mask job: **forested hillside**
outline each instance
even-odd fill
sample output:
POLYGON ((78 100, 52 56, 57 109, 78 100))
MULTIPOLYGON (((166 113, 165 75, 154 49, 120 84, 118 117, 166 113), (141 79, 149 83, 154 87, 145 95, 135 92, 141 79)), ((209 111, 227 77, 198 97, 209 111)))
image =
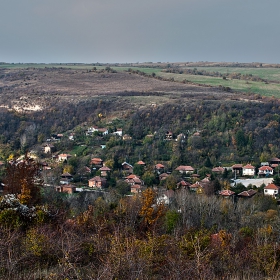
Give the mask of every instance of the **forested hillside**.
POLYGON ((254 174, 246 177, 256 177, 255 169, 263 165, 279 174, 279 166, 274 165, 274 171, 269 165, 280 156, 280 100, 251 92, 240 92, 226 86, 199 85, 185 80, 179 81, 172 77, 165 77, 166 74, 178 74, 175 65, 158 65, 154 68, 146 64, 143 72, 136 68, 118 71, 112 66, 65 67, 0 68, 0 172, 1 188, 0 211, 0 279, 105 279, 271 279, 276 280, 280 277, 279 216, 279 200, 280 180, 278 176, 267 175, 273 184, 273 195, 265 195, 264 182, 258 187, 251 185, 251 196, 248 189, 243 184, 231 185, 234 174, 231 166, 236 163, 251 164, 254 174), (107 183, 99 186, 91 185, 94 178, 107 183), (191 172, 181 172, 178 166, 193 167, 191 172), (215 173, 212 168, 218 166, 223 169, 215 173), (221 195, 222 188, 227 192, 226 196, 221 195), (133 191, 135 181, 139 188, 133 191), (124 164, 133 170, 124 169, 124 164), (239 196, 245 190, 245 196, 239 196))

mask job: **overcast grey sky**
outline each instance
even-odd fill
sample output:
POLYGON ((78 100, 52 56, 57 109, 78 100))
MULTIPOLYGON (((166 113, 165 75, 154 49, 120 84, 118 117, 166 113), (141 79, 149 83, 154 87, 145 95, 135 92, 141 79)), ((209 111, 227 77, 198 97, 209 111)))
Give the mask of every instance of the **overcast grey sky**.
POLYGON ((81 62, 85 63, 104 62, 145 62, 214 61, 280 63, 280 0, 274 0, 118 0, 0 0, 0 61, 7 62, 43 62, 47 63, 56 62, 81 62))

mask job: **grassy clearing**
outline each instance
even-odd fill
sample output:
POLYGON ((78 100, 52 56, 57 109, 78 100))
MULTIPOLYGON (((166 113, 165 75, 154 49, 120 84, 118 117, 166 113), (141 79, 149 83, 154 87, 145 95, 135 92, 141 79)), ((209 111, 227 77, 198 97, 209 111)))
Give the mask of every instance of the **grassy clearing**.
POLYGON ((158 73, 159 76, 166 78, 174 78, 175 81, 180 81, 187 80, 194 83, 200 84, 204 84, 214 86, 218 86, 220 85, 225 87, 229 87, 236 91, 246 92, 250 92, 260 94, 264 96, 274 96, 280 99, 280 84, 266 84, 263 82, 259 82, 240 80, 229 80, 231 79, 224 80, 219 77, 212 77, 196 75, 179 74, 167 73, 158 73))
POLYGON ((195 68, 199 70, 204 70, 210 72, 218 72, 223 74, 240 73, 245 75, 246 74, 252 74, 253 76, 257 76, 263 79, 278 81, 280 82, 280 68, 251 68, 231 67, 185 67, 182 69, 193 69, 195 68))

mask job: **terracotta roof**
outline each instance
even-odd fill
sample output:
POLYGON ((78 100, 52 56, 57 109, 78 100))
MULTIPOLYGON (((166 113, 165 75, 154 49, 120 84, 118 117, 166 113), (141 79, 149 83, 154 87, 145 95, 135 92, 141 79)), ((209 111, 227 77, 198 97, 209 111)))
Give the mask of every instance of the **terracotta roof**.
POLYGON ((158 169, 164 168, 166 167, 162 164, 159 163, 155 165, 155 168, 158 169))
POLYGON ((251 197, 257 193, 258 192, 252 189, 247 190, 249 191, 244 191, 238 194, 238 196, 247 197, 251 197))
POLYGON ((102 167, 98 170, 103 171, 111 171, 111 169, 105 166, 102 167))
POLYGON ((276 162, 274 161, 280 162, 280 159, 276 157, 272 158, 268 161, 272 162, 276 162))
POLYGON ((255 169, 255 167, 249 164, 247 164, 247 165, 242 168, 244 169, 255 169))
POLYGON ((57 156, 62 157, 71 157, 71 155, 69 154, 60 154, 57 156))
POLYGON ((268 189, 279 190, 279 187, 272 183, 268 184, 265 188, 264 186, 264 189, 268 189))
POLYGON ((224 172, 224 168, 222 167, 216 167, 212 169, 212 172, 224 172))
POLYGON ((166 173, 163 173, 159 175, 159 177, 161 180, 166 178, 170 175, 166 173))
POLYGON ((230 190, 222 190, 220 193, 220 195, 225 196, 230 196, 236 193, 230 190))
POLYGON ((190 186, 190 183, 188 183, 183 180, 179 182, 178 185, 185 186, 190 186))
POLYGON ((91 159, 91 161, 102 161, 102 159, 98 158, 95 158, 91 159))
POLYGON ((197 182, 189 186, 189 188, 195 188, 202 187, 199 182, 197 182))
POLYGON ((107 180, 106 179, 99 176, 96 176, 92 178, 88 181, 98 181, 102 182, 103 180, 103 182, 107 180))
POLYGON ((278 167, 280 165, 278 164, 271 164, 271 167, 274 168, 278 167))
POLYGON ((138 178, 140 177, 134 174, 132 174, 124 178, 129 179, 138 178))
POLYGON ((273 169, 269 166, 263 166, 259 168, 259 170, 264 171, 264 170, 268 170, 272 171, 273 169))
POLYGON ((194 168, 190 166, 184 166, 182 165, 178 167, 174 170, 176 170, 181 171, 179 170, 186 171, 194 171, 194 168))
POLYGON ((145 165, 145 162, 141 161, 139 161, 135 164, 141 165, 145 165))

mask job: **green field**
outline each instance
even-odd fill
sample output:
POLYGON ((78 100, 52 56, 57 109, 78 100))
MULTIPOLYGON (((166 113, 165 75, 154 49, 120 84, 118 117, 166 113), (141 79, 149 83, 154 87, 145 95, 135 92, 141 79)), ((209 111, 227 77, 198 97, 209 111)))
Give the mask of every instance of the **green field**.
POLYGON ((260 77, 260 78, 269 80, 274 81, 279 81, 280 83, 280 68, 261 68, 263 67, 258 68, 254 68, 236 67, 185 67, 181 69, 192 69, 196 68, 198 70, 204 70, 210 72, 218 72, 223 74, 240 73, 245 75, 246 74, 251 74, 254 76, 260 77))
POLYGON ((254 93, 259 94, 263 96, 272 96, 280 98, 280 84, 276 83, 271 83, 267 84, 263 82, 248 81, 244 80, 230 79, 225 80, 220 77, 214 77, 198 75, 176 74, 170 73, 166 73, 162 72, 156 75, 169 79, 173 78, 176 81, 180 81, 186 80, 194 83, 214 86, 218 86, 220 85, 225 87, 229 87, 235 91, 239 91, 249 93, 254 93))

